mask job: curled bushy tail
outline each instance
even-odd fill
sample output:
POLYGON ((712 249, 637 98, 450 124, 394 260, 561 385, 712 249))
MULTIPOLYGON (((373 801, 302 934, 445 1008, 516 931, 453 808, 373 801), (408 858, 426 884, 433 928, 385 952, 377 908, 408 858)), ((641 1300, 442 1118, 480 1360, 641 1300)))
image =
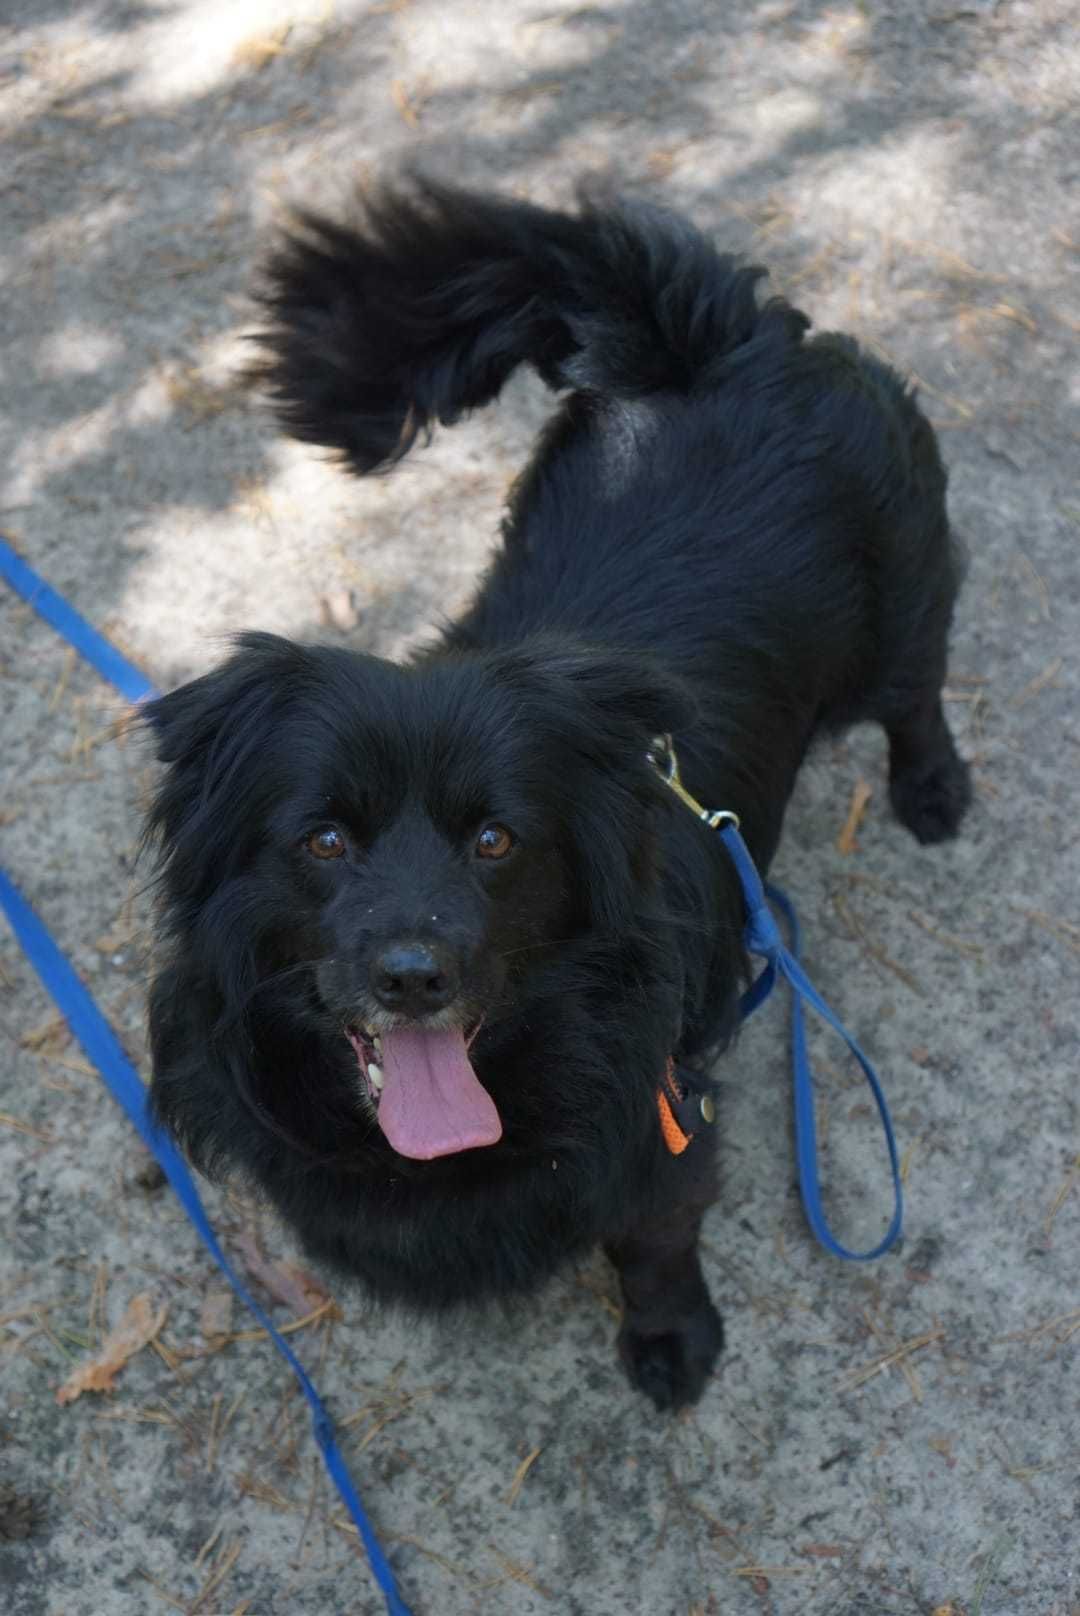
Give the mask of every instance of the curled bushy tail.
POLYGON ((368 199, 355 226, 304 212, 267 261, 260 302, 268 323, 256 339, 262 352, 256 371, 290 434, 337 450, 361 474, 399 459, 425 429, 494 399, 518 364, 531 363, 548 383, 620 398, 714 384, 735 350, 798 341, 808 322, 779 298, 759 307, 754 288, 764 272, 721 255, 694 228, 662 211, 641 205, 598 206, 585 201, 576 216, 418 180, 368 199))

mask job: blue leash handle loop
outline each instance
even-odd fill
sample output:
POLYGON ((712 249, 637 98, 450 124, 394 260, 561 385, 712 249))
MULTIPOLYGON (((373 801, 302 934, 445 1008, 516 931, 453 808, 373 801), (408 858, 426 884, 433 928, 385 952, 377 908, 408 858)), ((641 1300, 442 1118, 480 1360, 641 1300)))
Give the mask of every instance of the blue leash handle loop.
MULTIPOLYGON (((231 1266, 219 1244, 183 1158, 167 1136, 150 1119, 146 1088, 100 1009, 25 897, 0 867, 0 905, 29 960, 91 1062, 100 1071, 110 1091, 164 1171, 184 1209, 219 1268, 291 1368, 311 1409, 313 1433, 328 1471, 360 1535, 373 1574, 383 1594, 389 1616, 411 1616, 353 1484, 335 1436, 332 1420, 298 1357, 231 1266)), ((152 684, 61 597, 0 536, 0 575, 131 702, 140 702, 157 694, 152 684)))
POLYGON ((743 1021, 767 999, 781 975, 792 988, 792 1057, 796 1154, 801 1194, 808 1223, 820 1243, 833 1255, 849 1261, 870 1261, 886 1253, 901 1235, 903 1211, 902 1182, 894 1135, 883 1091, 869 1060, 811 983, 799 962, 799 929, 794 907, 778 888, 764 885, 751 855, 740 834, 738 815, 728 810, 710 810, 702 806, 684 784, 670 733, 653 737, 645 756, 657 776, 701 822, 721 836, 739 878, 747 914, 743 936, 746 951, 765 960, 765 967, 740 999, 739 1016, 743 1021), (875 1099, 888 1148, 894 1195, 893 1217, 883 1239, 874 1248, 858 1253, 843 1247, 832 1234, 823 1209, 820 1186, 812 1072, 808 1054, 803 1006, 808 1003, 846 1043, 860 1064, 875 1099), (782 911, 791 932, 791 948, 786 947, 767 902, 771 900, 782 911))
POLYGON ((738 873, 748 911, 743 940, 749 953, 765 959, 766 965, 740 1001, 740 1017, 745 1020, 768 996, 780 975, 792 987, 792 1063, 796 1154, 801 1194, 807 1220, 816 1238, 833 1255, 846 1260, 865 1262, 885 1255, 902 1233, 903 1197, 897 1147, 884 1093, 870 1060, 811 983, 799 961, 799 928, 794 908, 787 896, 773 885, 764 885, 752 858, 735 825, 729 822, 720 827, 720 834, 738 873), (814 1100, 813 1076, 807 1048, 804 1003, 810 1006, 845 1041, 865 1075, 877 1107, 888 1150, 895 1206, 889 1227, 879 1243, 866 1251, 853 1251, 840 1244, 831 1232, 822 1204, 814 1100), (775 904, 786 920, 791 936, 791 948, 785 946, 768 902, 775 904))

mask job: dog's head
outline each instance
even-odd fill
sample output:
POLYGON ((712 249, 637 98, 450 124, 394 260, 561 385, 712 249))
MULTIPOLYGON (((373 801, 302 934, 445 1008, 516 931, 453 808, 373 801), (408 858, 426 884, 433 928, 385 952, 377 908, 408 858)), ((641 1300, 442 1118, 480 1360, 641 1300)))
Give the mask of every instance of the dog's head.
POLYGON ((405 667, 358 654, 251 634, 223 667, 151 704, 146 711, 166 770, 149 822, 163 846, 166 913, 182 952, 214 979, 228 1015, 285 1013, 356 1051, 358 1094, 377 1109, 379 1126, 399 1153, 422 1160, 496 1142, 502 1129, 496 1107, 472 1071, 468 1049, 480 1025, 496 1023, 528 1000, 529 980, 558 949, 593 934, 616 939, 633 929, 655 890, 658 866, 657 807, 663 795, 645 759, 650 736, 682 725, 689 716, 685 692, 641 654, 591 650, 574 642, 543 638, 507 650, 447 653, 405 667))

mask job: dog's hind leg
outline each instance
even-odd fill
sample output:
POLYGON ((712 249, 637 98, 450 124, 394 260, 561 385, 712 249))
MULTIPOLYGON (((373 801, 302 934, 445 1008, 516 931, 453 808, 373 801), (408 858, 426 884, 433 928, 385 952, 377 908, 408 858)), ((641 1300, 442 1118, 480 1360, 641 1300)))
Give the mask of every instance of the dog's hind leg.
MULTIPOLYGON (((699 1400, 725 1341, 721 1319, 712 1302, 700 1266, 698 1242, 704 1208, 695 1195, 693 1204, 678 1204, 660 1216, 644 1220, 620 1238, 604 1246, 619 1275, 624 1311, 618 1342, 619 1353, 631 1381, 662 1410, 674 1410, 699 1400)), ((675 1164, 678 1170, 694 1172, 684 1155, 675 1164)), ((711 1146, 704 1140, 697 1142, 703 1155, 711 1146)), ((711 1161, 707 1170, 711 1181, 711 1161)))
POLYGON ((954 837, 972 796, 968 765, 959 757, 943 711, 940 686, 922 693, 904 713, 884 722, 889 746, 890 799, 897 818, 924 845, 954 837))

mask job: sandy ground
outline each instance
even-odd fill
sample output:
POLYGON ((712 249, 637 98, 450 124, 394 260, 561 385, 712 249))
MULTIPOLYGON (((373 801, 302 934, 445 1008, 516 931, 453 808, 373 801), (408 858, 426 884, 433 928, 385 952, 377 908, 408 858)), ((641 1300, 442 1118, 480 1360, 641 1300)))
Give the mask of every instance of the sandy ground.
MULTIPOLYGON (((165 686, 207 667, 242 625, 395 652, 463 600, 488 547, 502 496, 547 406, 531 379, 384 482, 353 485, 313 454, 281 443, 235 382, 256 241, 285 199, 325 198, 409 155, 460 177, 562 202, 581 172, 612 171, 628 190, 667 200, 765 262, 821 325, 851 329, 918 377, 951 466, 954 521, 972 551, 950 672, 949 711, 978 786, 962 841, 919 852, 885 812, 881 738, 866 732, 818 755, 803 775, 777 868, 805 918, 812 971, 884 1072, 904 1155, 909 1214, 904 1249, 868 1269, 834 1262, 809 1240, 794 1192, 784 1009, 760 1017, 723 1068, 723 1195, 707 1226, 707 1267, 730 1331, 723 1371, 697 1411, 668 1422, 625 1389, 613 1357, 614 1280, 599 1258, 518 1316, 443 1333, 368 1314, 357 1297, 284 1284, 289 1241, 258 1209, 216 1190, 207 1196, 227 1247, 242 1264, 258 1238, 277 1319, 318 1314, 293 1336, 344 1427, 354 1472, 416 1613, 685 1616, 1070 1616, 1080 1610, 1077 1240, 1080 1236, 1078 722, 1078 37, 1070 1, 616 0, 582 6, 567 0, 132 0, 7 0, 0 14, 1 524, 33 563, 165 686), (836 847, 855 785, 874 788, 853 853, 836 847)), ((379 1612, 381 1600, 323 1479, 295 1389, 268 1346, 218 1311, 216 1272, 4 931, 0 947, 0 1607, 11 1616, 379 1612), (106 1394, 58 1405, 54 1391, 138 1297, 167 1318, 106 1394)), ((109 739, 119 704, 28 611, 0 590, 0 852, 142 1061, 147 909, 132 861, 149 764, 137 744, 109 739)), ((851 1238, 871 1238, 887 1204, 878 1139, 861 1082, 827 1043, 818 1051, 833 1210, 851 1238)))

